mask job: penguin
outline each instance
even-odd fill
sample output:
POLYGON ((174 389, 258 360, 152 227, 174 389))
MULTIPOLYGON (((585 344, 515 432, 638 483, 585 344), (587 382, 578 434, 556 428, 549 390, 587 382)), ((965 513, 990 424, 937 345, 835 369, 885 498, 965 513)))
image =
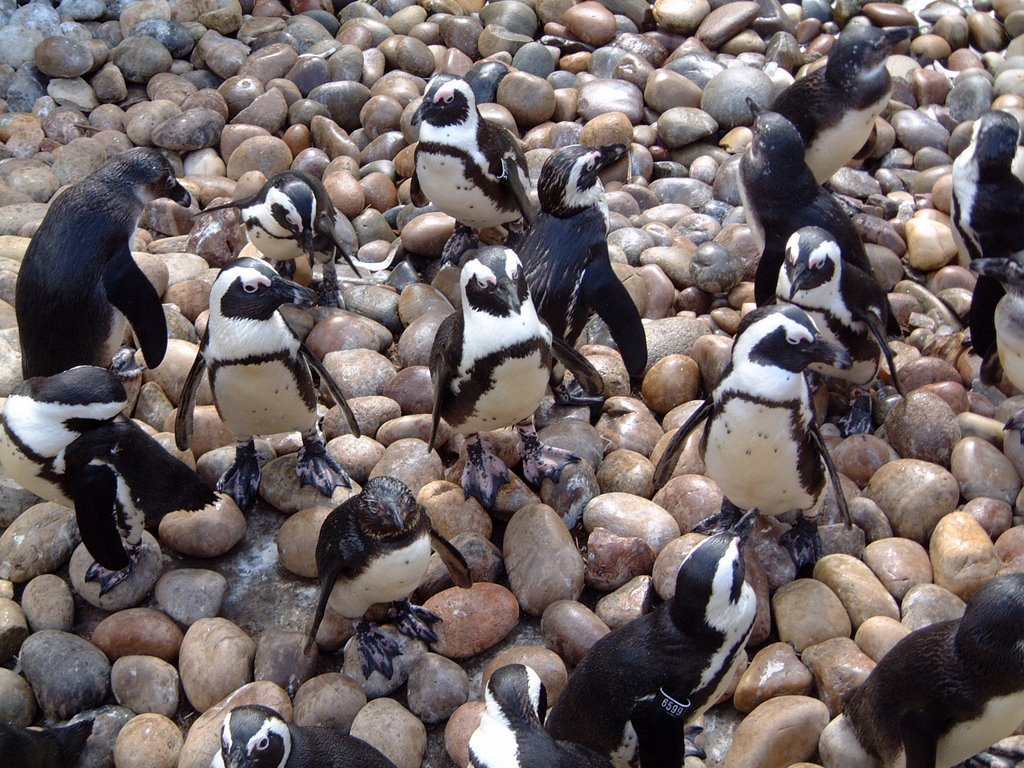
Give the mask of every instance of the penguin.
POLYGON ((369 480, 361 492, 342 503, 327 516, 320 530, 316 550, 316 561, 320 584, 320 595, 306 646, 308 654, 328 604, 340 616, 357 620, 356 637, 364 677, 376 670, 389 680, 393 673, 393 658, 400 653, 398 645, 363 617, 372 604, 395 602, 393 612, 400 633, 431 643, 438 641, 432 626, 440 619, 428 610, 411 604, 407 598, 421 583, 427 569, 432 547, 446 564, 456 585, 465 589, 473 586, 469 570, 463 555, 434 529, 426 512, 403 482, 388 476, 377 476, 369 480))
POLYGON ((745 580, 743 544, 755 524, 756 513, 752 509, 731 527, 700 542, 679 566, 674 596, 651 612, 600 638, 573 672, 545 722, 546 728, 553 738, 577 743, 609 758, 619 768, 638 763, 645 768, 679 768, 687 754, 700 755, 700 750, 686 744, 685 725, 715 703, 732 680, 755 621, 757 600, 753 589, 745 580))
MULTIPOLYGON (((971 144, 953 162, 953 215, 954 233, 963 254, 971 261, 983 258, 1005 258, 1020 250, 1024 242, 1024 218, 1006 212, 1024 210, 1024 152, 1019 145, 1021 127, 1014 115, 998 110, 984 114, 974 125, 971 144)), ((973 293, 969 316, 972 347, 982 359, 981 377, 984 383, 991 385, 997 381, 999 372, 994 311, 1005 293, 997 277, 980 273, 973 293)))
MULTIPOLYGON (((843 714, 829 725, 827 731, 852 731, 855 739, 845 739, 843 761, 862 757, 864 764, 879 764, 885 768, 951 768, 1013 733, 1024 716, 1024 658, 1021 647, 1024 636, 1024 573, 1008 573, 991 579, 969 600, 962 618, 935 623, 917 630, 902 638, 877 664, 862 685, 852 692, 843 707, 843 714)), ((1015 754, 1007 764, 1021 765, 1024 754, 1015 754)))
POLYGON ((147 367, 158 367, 165 354, 168 334, 160 297, 132 257, 130 243, 146 202, 164 197, 188 208, 192 198, 176 179, 170 162, 156 149, 134 148, 110 160, 80 182, 68 188, 52 201, 23 258, 16 285, 15 306, 22 356, 23 378, 52 375, 78 365, 112 366, 125 379, 140 374, 132 349, 118 351, 123 337, 126 318, 140 344, 147 367))
POLYGON ((236 207, 240 212, 249 242, 268 258, 288 264, 284 271, 294 272, 294 260, 305 255, 313 267, 315 254, 325 254, 319 302, 321 306, 341 307, 335 263, 339 252, 358 277, 357 265, 370 270, 378 270, 383 266, 354 260, 359 244, 354 228, 347 218, 335 208, 322 182, 306 172, 291 170, 274 175, 256 194, 249 197, 206 208, 205 213, 236 207))
POLYGON ((472 88, 463 78, 448 74, 437 74, 428 82, 421 104, 412 117, 413 126, 419 125, 419 139, 415 152, 415 168, 411 181, 412 202, 419 206, 430 203, 457 220, 456 231, 446 244, 442 254, 442 265, 458 264, 462 253, 477 244, 473 230, 512 224, 513 241, 518 220, 532 222, 537 212, 530 197, 531 187, 525 156, 518 140, 504 127, 483 118, 478 111, 472 88))
MULTIPOLYGON (((591 313, 596 312, 608 325, 630 376, 641 377, 647 363, 647 347, 645 331, 635 304, 612 269, 607 247, 608 211, 599 172, 626 155, 625 144, 612 144, 597 149, 574 145, 557 149, 545 160, 537 183, 541 210, 516 249, 525 271, 530 292, 539 315, 557 337, 574 346, 591 313)), ((561 384, 561 367, 554 366, 552 386, 558 403, 590 405, 590 398, 561 384)))
POLYGON ((211 763, 211 768, 396 768, 393 762, 367 742, 327 725, 300 726, 287 722, 272 708, 260 705, 242 705, 231 710, 222 723, 220 748, 211 763))
POLYGON ((4 754, 5 764, 22 768, 63 768, 76 762, 92 731, 93 719, 85 719, 75 722, 38 729, 24 728, 13 723, 0 720, 0 753, 4 754))
POLYGON ((798 567, 812 566, 820 554, 820 543, 813 520, 824 494, 827 473, 845 521, 850 519, 837 473, 815 421, 810 389, 803 372, 811 363, 823 363, 845 371, 853 363, 849 352, 825 341, 806 312, 795 305, 776 305, 751 311, 740 324, 733 346, 730 364, 709 397, 676 432, 659 460, 654 476, 655 487, 662 487, 670 478, 689 434, 702 421, 706 421, 699 449, 705 462, 705 474, 719 485, 725 497, 720 519, 735 517, 739 509, 754 509, 772 517, 796 510, 805 512, 783 539, 798 567))
POLYGON ((584 357, 553 334, 538 316, 529 292, 524 270, 516 254, 508 248, 494 246, 466 252, 460 276, 461 309, 445 317, 438 329, 432 347, 429 363, 434 389, 430 451, 435 447, 439 422, 442 416, 453 430, 466 436, 466 462, 461 481, 466 495, 476 497, 487 510, 492 508, 501 484, 508 481, 507 468, 482 439, 479 432, 516 425, 525 479, 538 486, 546 476, 557 482, 565 465, 580 461, 573 453, 540 443, 531 418, 544 396, 550 375, 553 352, 574 374, 585 392, 598 397, 603 391, 603 379, 584 357))
POLYGON ((870 138, 877 117, 887 108, 893 85, 885 63, 892 47, 918 33, 916 27, 893 27, 882 29, 866 24, 848 24, 829 51, 826 65, 793 82, 777 96, 771 108, 791 122, 798 130, 805 145, 805 161, 818 184, 822 184, 854 157, 870 138))
POLYGON ((481 715, 479 727, 472 734, 469 743, 470 768, 529 768, 544 766, 548 768, 612 768, 612 764, 608 759, 585 747, 571 742, 557 741, 544 729, 543 721, 547 708, 546 690, 537 673, 530 667, 520 664, 510 664, 495 670, 488 681, 485 692, 485 708, 481 715))
POLYGON ((168 513, 178 510, 197 512, 221 503, 217 495, 203 483, 195 472, 169 453, 133 421, 121 413, 128 399, 121 381, 109 370, 93 366, 79 366, 49 377, 34 377, 22 383, 6 400, 0 413, 0 461, 11 478, 42 498, 74 509, 83 543, 95 561, 86 572, 86 581, 98 582, 102 596, 130 575, 141 547, 143 528, 155 526, 168 513))
POLYGON ((191 442, 194 400, 205 369, 208 373, 215 406, 221 418, 236 436, 236 456, 232 465, 218 481, 217 488, 230 494, 244 513, 250 511, 255 502, 261 475, 253 436, 300 430, 303 444, 299 452, 297 474, 303 484, 311 484, 329 498, 338 485, 351 486, 347 474, 326 451, 319 428, 316 390, 309 366, 317 372, 344 413, 353 436, 360 436, 359 428, 339 386, 320 361, 293 332, 278 309, 287 303, 307 308, 312 305, 312 292, 280 276, 273 268, 261 260, 244 257, 229 262, 220 271, 211 288, 209 320, 197 356, 185 380, 175 420, 176 443, 183 451, 191 442))

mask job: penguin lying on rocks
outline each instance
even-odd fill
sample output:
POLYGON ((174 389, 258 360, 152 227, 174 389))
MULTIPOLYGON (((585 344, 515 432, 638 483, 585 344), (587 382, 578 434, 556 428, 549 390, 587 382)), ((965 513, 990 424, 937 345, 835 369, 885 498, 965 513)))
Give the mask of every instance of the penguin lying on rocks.
POLYGON ((481 715, 479 727, 473 732, 469 742, 470 767, 475 768, 528 768, 544 766, 548 768, 613 768, 608 759, 581 745, 565 741, 556 741, 544 728, 543 721, 547 708, 546 691, 537 673, 529 667, 521 664, 510 664, 495 670, 489 679, 485 692, 485 709, 481 715))
POLYGON ((144 527, 156 525, 164 515, 176 510, 200 511, 221 502, 196 473, 172 455, 130 419, 120 414, 128 399, 120 380, 107 369, 81 365, 50 377, 34 377, 24 382, 7 398, 0 413, 0 462, 14 481, 45 499, 73 508, 84 545, 95 560, 88 570, 85 580, 99 582, 101 596, 128 577, 138 555, 144 527))
POLYGON ((432 528, 428 515, 405 485, 394 477, 380 476, 369 479, 361 493, 348 499, 332 511, 321 527, 315 552, 320 584, 320 595, 306 646, 307 653, 311 648, 327 606, 340 615, 357 621, 356 640, 364 677, 378 670, 386 679, 393 675, 393 658, 401 653, 396 643, 363 618, 370 606, 377 603, 394 602, 393 614, 400 632, 429 643, 436 642, 437 636, 432 627, 440 619, 427 609, 411 605, 407 597, 420 585, 427 569, 432 546, 448 568, 456 585, 465 588, 473 586, 468 567, 461 553, 432 528))
POLYGON ((745 580, 743 545, 756 520, 756 511, 750 510, 729 529, 700 542, 679 566, 674 596, 653 611, 598 639, 574 671, 547 719, 546 728, 554 739, 575 742, 610 758, 617 766, 635 765, 638 758, 643 768, 680 768, 686 754, 701 754, 696 748, 687 745, 684 726, 714 704, 730 682, 754 624, 757 600, 753 589, 745 580))
POLYGON ((554 336, 538 315, 530 296, 524 271, 516 254, 506 247, 488 247, 466 253, 461 271, 462 308, 446 317, 439 327, 430 354, 430 369, 435 391, 432 432, 428 449, 434 449, 439 421, 443 417, 454 431, 466 435, 466 462, 462 478, 464 492, 477 498, 486 509, 492 508, 500 486, 508 480, 506 465, 486 447, 479 433, 513 425, 518 429, 524 478, 538 486, 546 476, 558 481, 563 467, 580 459, 567 451, 540 443, 531 418, 544 396, 550 376, 552 352, 572 372, 585 391, 596 396, 603 391, 603 380, 590 363, 574 349, 554 336))
POLYGON ((166 196, 183 207, 192 204, 190 194, 179 184, 167 159, 156 149, 135 148, 117 156, 54 198, 27 250, 17 278, 15 304, 22 355, 22 377, 49 376, 79 365, 110 366, 125 379, 140 374, 132 349, 119 350, 124 333, 126 318, 140 344, 146 363, 152 369, 161 363, 166 350, 168 333, 160 297, 131 255, 131 240, 146 202, 166 196))
POLYGON ((83 720, 63 725, 46 727, 40 730, 24 728, 6 721, 0 721, 0 752, 4 757, 5 765, 20 768, 65 768, 76 763, 93 728, 93 720, 83 720))
POLYGON ((208 327, 195 360, 184 383, 175 421, 176 444, 183 450, 190 444, 195 397, 205 369, 208 373, 215 406, 221 418, 236 436, 236 459, 218 482, 217 488, 230 494, 245 513, 255 504, 261 474, 253 436, 300 430, 303 442, 296 472, 302 483, 312 485, 329 498, 338 485, 350 486, 348 475, 326 451, 319 429, 316 390, 309 366, 313 366, 344 413, 352 434, 358 437, 361 432, 340 388, 320 361, 293 332, 278 310, 282 305, 312 306, 312 292, 280 276, 273 268, 259 259, 241 258, 225 264, 212 285, 208 327))
POLYGON ((441 265, 458 264, 463 252, 479 244, 473 230, 508 225, 515 231, 521 218, 531 223, 536 212, 530 197, 531 186, 525 156, 517 138, 501 125, 487 120, 480 115, 472 89, 464 79, 451 74, 437 74, 427 84, 421 104, 413 116, 413 125, 419 125, 419 140, 415 154, 415 168, 411 181, 412 202, 419 206, 430 203, 457 220, 457 229, 443 249, 441 265))
POLYGON ((659 488, 669 480, 690 432, 702 421, 706 421, 700 445, 707 476, 719 485, 725 497, 722 512, 710 520, 735 518, 739 509, 755 509, 774 517, 796 510, 804 510, 799 522, 782 537, 798 567, 812 566, 821 553, 814 517, 824 496, 826 472, 830 479, 842 515, 849 524, 849 516, 839 479, 815 420, 810 389, 803 372, 811 363, 823 363, 842 370, 851 367, 850 353, 825 341, 805 311, 793 305, 757 308, 743 319, 735 336, 730 364, 710 396, 674 434, 656 467, 653 483, 659 488))

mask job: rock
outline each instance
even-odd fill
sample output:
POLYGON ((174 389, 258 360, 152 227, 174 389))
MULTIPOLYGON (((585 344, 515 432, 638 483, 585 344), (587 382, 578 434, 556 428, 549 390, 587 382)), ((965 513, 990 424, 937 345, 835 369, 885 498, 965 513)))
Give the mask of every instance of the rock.
POLYGON ((427 731, 418 718, 393 699, 381 698, 369 702, 358 713, 352 726, 351 734, 367 742, 385 755, 399 768, 417 768, 421 765, 426 747, 427 731))
POLYGON ((115 611, 138 605, 153 588, 160 575, 162 567, 162 557, 159 544, 152 535, 144 531, 138 553, 129 575, 104 594, 100 595, 101 587, 97 581, 87 581, 88 568, 96 561, 83 544, 76 548, 69 566, 69 576, 72 586, 86 602, 104 610, 115 611))
POLYGON ((324 521, 332 510, 327 506, 301 510, 284 521, 278 533, 277 541, 278 555, 283 566, 296 575, 308 578, 317 578, 317 572, 315 556, 320 530, 324 521))
POLYGON ((882 584, 897 601, 901 601, 908 591, 917 584, 932 582, 932 567, 926 550, 918 543, 909 539, 892 537, 874 541, 866 547, 864 554, 864 563, 868 565, 882 584))
POLYGON ((517 623, 519 614, 519 606, 513 593, 501 586, 489 583, 476 583, 469 589, 454 587, 431 597, 424 603, 424 607, 438 615, 443 622, 437 627, 438 640, 435 646, 438 653, 453 659, 469 658, 495 645, 508 635, 517 623))
POLYGON ((813 675, 802 663, 791 645, 785 642, 775 642, 759 650, 740 677, 733 696, 733 704, 739 711, 748 713, 766 701, 781 696, 797 695, 801 696, 810 694, 813 688, 813 675))
POLYGON ((827 585, 812 579, 799 579, 779 588, 772 597, 772 611, 778 627, 780 641, 789 643, 799 652, 810 646, 835 638, 849 638, 852 628, 849 615, 838 597, 827 585))
POLYGON ((48 720, 65 720, 84 710, 101 705, 107 696, 110 664, 101 651, 86 640, 73 634, 52 630, 43 630, 32 635, 21 645, 20 664, 37 702, 48 720))
POLYGON ((658 553, 667 543, 680 535, 678 524, 665 510, 652 502, 623 493, 609 493, 599 495, 590 501, 584 511, 584 527, 591 533, 598 527, 603 527, 620 536, 642 538, 658 553))
POLYGON ((111 689, 118 703, 138 714, 154 713, 173 718, 178 709, 180 694, 180 683, 178 673, 174 666, 161 659, 150 656, 140 655, 136 656, 123 656, 115 661, 111 670, 111 689))
POLYGON ((39 575, 55 571, 68 561, 74 548, 77 530, 74 512, 65 506, 50 502, 43 502, 27 509, 11 523, 0 537, 0 577, 18 583, 27 582, 39 575))
POLYGON ((4 664, 16 654, 24 641, 29 635, 28 624, 24 613, 19 605, 10 598, 0 598, 0 659, 4 664))
POLYGON ((128 721, 118 733, 113 752, 114 763, 119 768, 176 768, 184 739, 177 725, 169 718, 160 714, 142 714, 128 721))
POLYGON ((468 700, 470 688, 468 675, 457 663, 437 654, 427 653, 419 657, 413 665, 409 675, 408 701, 410 710, 425 723, 431 724, 446 721, 456 709, 468 700))
POLYGON ((22 594, 21 605, 29 625, 33 632, 45 629, 52 629, 70 632, 74 622, 74 600, 66 581, 53 574, 44 574, 36 577, 27 584, 22 594))
POLYGON ((908 628, 898 621, 889 617, 876 616, 864 622, 857 631, 854 639, 859 648, 876 663, 898 642, 910 632, 908 628))
POLYGON ((898 536, 912 539, 923 545, 927 542, 935 526, 940 519, 954 510, 959 499, 959 485, 951 473, 936 464, 914 459, 900 459, 886 464, 874 474, 863 494, 880 507, 892 525, 894 533, 898 536))
POLYGON ((847 637, 831 639, 804 649, 801 657, 814 676, 819 697, 827 705, 830 715, 835 716, 839 711, 842 702, 849 693, 863 682, 876 664, 860 650, 854 641, 847 637))
POLYGON ((481 688, 485 690, 490 677, 497 669, 510 664, 523 664, 532 668, 538 675, 545 688, 549 708, 557 701, 567 683, 568 675, 565 664, 557 654, 549 649, 530 645, 515 645, 507 648, 497 654, 482 672, 481 688))
POLYGON ((182 685, 188 700, 198 712, 204 712, 229 694, 251 681, 253 660, 256 652, 256 644, 242 629, 223 618, 204 618, 193 623, 185 635, 181 645, 179 667, 182 685))
POLYGON ((637 537, 621 537, 604 528, 597 527, 587 541, 587 557, 585 579, 588 585, 603 591, 610 591, 618 588, 637 576, 649 574, 654 565, 656 556, 654 551, 646 541, 637 537))
POLYGON ((221 574, 210 570, 181 568, 164 574, 157 583, 155 589, 155 596, 162 609, 174 620, 188 627, 200 619, 213 617, 217 615, 227 589, 227 581, 221 574))
POLYGON ((771 699, 761 704, 740 723, 725 761, 726 768, 784 768, 798 762, 810 760, 816 753, 819 736, 829 721, 828 708, 821 702, 811 697, 786 695, 771 699))
POLYGON ((573 540, 561 519, 551 508, 545 505, 528 505, 517 512, 507 526, 503 546, 503 555, 511 589, 523 610, 533 615, 541 615, 550 604, 558 600, 576 600, 582 592, 584 580, 584 566, 573 540))
POLYGON ((359 489, 338 484, 330 497, 325 496, 315 486, 302 484, 296 473, 298 462, 298 453, 291 453, 274 459, 263 467, 260 485, 260 496, 275 508, 286 514, 292 514, 302 509, 321 507, 335 507, 357 493, 359 489))
POLYGON ((972 516, 962 512, 955 512, 943 518, 936 526, 931 538, 929 549, 935 584, 945 588, 966 601, 984 584, 997 574, 1002 565, 994 545, 986 532, 972 516))
POLYGON ((898 620, 900 614, 897 604, 868 566, 856 558, 843 554, 832 554, 820 559, 814 567, 814 578, 829 587, 840 599, 849 614, 854 630, 870 617, 882 615, 898 620))
POLYGON ((997 447, 979 437, 965 437, 956 444, 952 452, 950 463, 951 472, 960 484, 961 495, 968 501, 979 498, 1000 499, 1012 505, 1021 489, 1021 480, 1012 464, 997 447))
POLYGON ((884 423, 886 436, 893 448, 904 458, 926 461, 948 467, 953 447, 961 438, 960 428, 952 410, 941 397, 931 392, 918 390, 911 392, 897 403, 887 415, 884 423))
POLYGON ((296 725, 305 726, 317 724, 331 725, 348 734, 357 713, 367 703, 367 697, 362 688, 355 680, 341 673, 326 673, 312 678, 301 685, 294 696, 294 721, 296 725))
POLYGON ((948 590, 935 584, 922 584, 911 588, 901 602, 902 623, 912 631, 937 622, 960 618, 963 614, 966 603, 948 590))
POLYGON ((184 634, 169 617, 159 611, 149 608, 130 608, 110 615, 98 624, 91 635, 91 642, 99 648, 112 660, 131 655, 153 656, 172 663, 177 658, 184 634))
POLYGON ((314 652, 307 655, 304 651, 307 639, 306 632, 276 628, 271 628, 264 631, 258 638, 254 663, 253 677, 257 680, 270 680, 293 695, 300 685, 313 677, 318 655, 314 652))
POLYGON ((598 602, 595 608, 596 615, 605 625, 614 630, 638 618, 650 610, 654 592, 652 579, 648 576, 637 576, 615 591, 602 597, 598 602))
POLYGON ((231 497, 219 492, 215 503, 196 511, 178 510, 165 515, 160 522, 159 532, 162 542, 183 554, 198 557, 217 557, 228 552, 244 537, 247 525, 245 517, 231 497))
POLYGON ((0 667, 0 716, 5 721, 24 727, 30 726, 35 719, 36 703, 30 687, 25 678, 9 669, 0 667))
POLYGON ((548 645, 569 665, 578 665, 595 642, 608 633, 609 629, 589 608, 575 601, 563 600, 551 604, 545 611, 541 620, 541 628, 548 645))

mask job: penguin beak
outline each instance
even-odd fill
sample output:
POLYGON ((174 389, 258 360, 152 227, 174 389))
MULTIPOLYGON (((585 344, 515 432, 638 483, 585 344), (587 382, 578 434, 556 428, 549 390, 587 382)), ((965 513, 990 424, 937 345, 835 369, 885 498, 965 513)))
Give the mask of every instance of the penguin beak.
POLYGON ((852 367, 853 360, 850 354, 844 350, 829 343, 818 337, 817 337, 810 347, 808 351, 813 361, 822 363, 836 368, 842 370, 846 370, 852 367))
POLYGON ((509 278, 503 278, 498 280, 495 290, 495 295, 506 305, 511 309, 517 312, 521 309, 521 303, 517 284, 509 278))
POLYGON ((271 279, 270 295, 279 300, 281 304, 291 304, 303 308, 307 308, 313 306, 313 294, 309 289, 279 276, 271 279))
POLYGON ((905 40, 915 38, 919 33, 919 28, 915 26, 903 26, 899 27, 891 27, 884 30, 882 34, 882 39, 887 49, 890 49, 905 40))
POLYGON ((788 299, 791 303, 798 291, 802 290, 810 278, 810 272, 806 269, 798 266, 795 270, 791 279, 788 299))
POLYGON ((166 196, 179 205, 186 208, 190 207, 192 203, 192 199, 190 193, 178 182, 176 181, 166 196))
POLYGON ((748 511, 738 520, 732 525, 731 532, 738 536, 744 543, 752 531, 756 522, 758 515, 758 510, 755 506, 748 511))
POLYGON ((1010 285, 1024 285, 1024 265, 1016 258, 991 258, 975 259, 970 263, 969 268, 980 276, 993 278, 1010 285))

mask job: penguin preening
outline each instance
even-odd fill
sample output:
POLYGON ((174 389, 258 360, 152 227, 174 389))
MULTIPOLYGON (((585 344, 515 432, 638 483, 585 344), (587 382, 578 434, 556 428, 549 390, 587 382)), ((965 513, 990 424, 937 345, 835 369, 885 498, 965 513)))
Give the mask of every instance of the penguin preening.
POLYGON ((523 218, 528 224, 535 216, 535 207, 530 198, 531 185, 524 153, 517 138, 502 126, 487 120, 479 114, 472 88, 464 79, 451 74, 437 74, 427 84, 421 104, 413 116, 413 125, 419 125, 419 139, 415 154, 415 168, 411 181, 412 200, 417 205, 425 205, 428 201, 457 220, 457 229, 443 249, 442 264, 458 264, 463 251, 476 246, 475 229, 514 224, 523 218))
POLYGON ((35 729, 23 728, 12 723, 0 720, 0 754, 4 755, 5 764, 19 768, 65 768, 76 763, 87 740, 92 732, 93 720, 86 719, 61 725, 35 729))
POLYGON ((170 162, 156 149, 135 148, 114 157, 80 182, 68 188, 52 201, 26 252, 17 278, 15 304, 21 348, 23 377, 49 376, 79 365, 111 366, 124 378, 140 373, 129 350, 118 353, 127 320, 140 344, 147 365, 152 369, 161 363, 166 350, 168 334, 160 296, 131 256, 131 240, 146 202, 166 196, 183 207, 191 205, 191 195, 177 182, 170 162))
POLYGON ((802 509, 805 515, 783 538, 798 567, 812 564, 819 557, 820 545, 813 519, 824 496, 826 473, 831 481, 839 508, 847 522, 849 517, 839 479, 817 425, 804 370, 812 363, 823 363, 843 370, 853 363, 848 352, 825 341, 805 311, 793 305, 762 307, 748 314, 741 323, 734 340, 730 364, 709 397, 675 433, 658 462, 654 476, 655 487, 662 487, 670 478, 689 434, 702 421, 706 421, 699 448, 705 463, 705 474, 717 483, 725 496, 721 517, 735 516, 738 509, 755 509, 771 517, 802 509))
MULTIPOLYGON (((647 363, 646 335, 636 305, 612 269, 607 246, 608 214, 600 172, 626 155, 625 144, 612 144, 597 149, 575 145, 557 149, 544 161, 538 183, 541 211, 515 250, 522 262, 530 292, 539 315, 557 337, 574 346, 592 312, 596 312, 608 326, 630 375, 640 377, 647 363)), ((561 368, 555 365, 553 387, 557 402, 588 404, 591 399, 561 385, 561 368)))
POLYGON ((327 606, 340 615, 358 621, 355 638, 364 675, 377 671, 387 678, 393 675, 393 658, 400 653, 398 645, 363 618, 370 606, 377 603, 395 602, 393 611, 400 633, 431 643, 438 639, 432 625, 440 619, 425 608, 411 605, 407 597, 423 582, 432 546, 448 568, 456 585, 467 589, 473 584, 465 559, 447 540, 433 529, 428 515, 405 485, 394 477, 378 476, 368 481, 361 493, 348 499, 330 513, 321 527, 316 548, 316 559, 320 585, 320 595, 306 646, 307 653, 312 645, 327 606))
POLYGON ((220 748, 211 763, 211 768, 395 768, 394 763, 367 742, 327 725, 300 726, 287 722, 273 709, 260 705, 242 705, 231 710, 222 723, 220 748))
POLYGON ((549 381, 553 353, 571 370, 587 394, 600 395, 604 385, 599 373, 577 351, 555 337, 539 317, 531 299, 522 265, 513 250, 497 246, 466 252, 460 276, 462 307, 441 321, 430 354, 430 369, 434 386, 433 427, 428 449, 434 449, 439 421, 443 417, 452 429, 466 436, 466 462, 461 481, 467 496, 473 495, 489 510, 493 505, 500 486, 508 480, 506 465, 488 449, 478 433, 515 425, 519 434, 524 477, 537 486, 548 476, 557 481, 564 467, 580 459, 567 451, 540 443, 531 419, 542 399, 549 381))
POLYGON ((756 521, 756 512, 750 510, 730 528, 700 542, 679 566, 674 596, 653 611, 598 639, 574 671, 546 721, 546 729, 556 739, 575 742, 611 759, 620 768, 638 762, 645 768, 679 768, 686 754, 700 753, 687 745, 684 726, 714 704, 731 681, 756 617, 756 595, 745 579, 743 543, 756 521))
POLYGON ((823 183, 855 156, 868 140, 874 127, 875 119, 887 108, 893 83, 886 67, 887 57, 896 44, 916 34, 917 27, 894 27, 882 29, 866 24, 847 24, 829 52, 826 65, 797 80, 779 94, 770 108, 791 122, 798 129, 805 146, 805 161, 819 184, 823 183))
POLYGON ((7 398, 0 416, 0 461, 13 480, 45 499, 74 508, 82 541, 95 561, 87 571, 86 580, 98 582, 102 596, 130 574, 142 540, 143 528, 156 525, 165 514, 178 510, 197 512, 222 502, 202 481, 195 472, 169 453, 132 420, 120 414, 128 400, 120 381, 109 370, 92 366, 80 366, 49 377, 33 377, 22 384, 7 398))
POLYGON ((190 445, 195 398, 204 370, 208 371, 213 400, 221 418, 237 437, 235 461, 218 482, 217 488, 230 494, 245 513, 255 504, 261 473, 253 438, 257 435, 301 431, 303 445, 298 454, 297 474, 303 484, 311 484, 329 498, 338 485, 350 486, 347 474, 326 451, 319 429, 316 390, 309 366, 313 366, 346 416, 351 433, 358 437, 361 432, 340 388, 319 359, 301 342, 278 310, 285 304, 311 307, 312 292, 280 276, 273 268, 259 259, 241 258, 225 264, 212 285, 208 326, 195 360, 184 382, 175 422, 176 443, 182 451, 190 445))
POLYGON ((485 708, 481 715, 479 727, 473 732, 469 742, 470 767, 478 768, 613 768, 608 759, 581 745, 565 741, 557 741, 544 729, 543 722, 547 709, 546 690, 537 673, 529 667, 521 664, 510 664, 495 670, 488 681, 485 691, 485 708))

